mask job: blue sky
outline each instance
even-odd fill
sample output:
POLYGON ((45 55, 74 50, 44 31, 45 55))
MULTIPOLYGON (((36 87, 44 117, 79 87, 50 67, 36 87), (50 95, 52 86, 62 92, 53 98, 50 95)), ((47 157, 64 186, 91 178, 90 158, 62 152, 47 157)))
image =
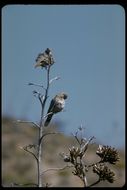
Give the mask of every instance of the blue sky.
POLYGON ((62 78, 52 84, 49 93, 49 97, 47 102, 46 109, 47 109, 50 101, 56 94, 62 91, 66 92, 68 96, 66 103, 65 111, 54 116, 53 121, 60 120, 64 122, 64 127, 65 133, 69 135, 76 130, 82 124, 85 128, 85 136, 95 136, 97 141, 104 144, 115 146, 123 146, 125 139, 125 13, 123 8, 118 5, 9 5, 2 8, 2 111, 3 115, 7 115, 15 117, 19 119, 23 118, 38 122, 40 118, 40 105, 38 100, 33 96, 32 91, 36 89, 41 91, 41 89, 26 85, 30 82, 41 84, 45 84, 46 71, 38 68, 34 69, 35 60, 38 54, 43 51, 48 47, 52 49, 56 62, 52 67, 50 74, 52 78, 58 76, 62 78))

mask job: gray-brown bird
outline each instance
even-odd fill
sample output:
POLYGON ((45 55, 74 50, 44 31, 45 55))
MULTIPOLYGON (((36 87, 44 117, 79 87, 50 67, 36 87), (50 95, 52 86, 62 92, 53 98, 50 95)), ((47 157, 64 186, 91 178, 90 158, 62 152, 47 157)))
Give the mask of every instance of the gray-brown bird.
POLYGON ((54 64, 55 61, 54 61, 52 53, 50 49, 48 47, 45 51, 45 52, 39 54, 37 58, 36 57, 36 61, 35 68, 41 66, 43 68, 44 66, 46 69, 48 65, 50 65, 54 64))
POLYGON ((61 93, 57 95, 51 100, 49 108, 47 114, 47 118, 44 124, 44 126, 48 126, 48 125, 50 122, 54 114, 58 113, 58 112, 62 111, 65 106, 65 98, 66 100, 68 96, 66 95, 68 94, 66 94, 62 92, 63 93, 61 93))

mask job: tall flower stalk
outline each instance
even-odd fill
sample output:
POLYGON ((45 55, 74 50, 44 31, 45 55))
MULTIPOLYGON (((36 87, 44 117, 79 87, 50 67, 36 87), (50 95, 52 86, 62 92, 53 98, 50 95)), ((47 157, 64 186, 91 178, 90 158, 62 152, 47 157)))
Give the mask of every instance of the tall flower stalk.
POLYGON ((40 124, 39 131, 38 146, 38 154, 37 152, 38 158, 38 186, 41 187, 42 187, 42 174, 41 176, 42 170, 42 166, 41 168, 42 164, 42 140, 43 136, 44 122, 44 112, 46 101, 48 97, 48 95, 50 80, 49 76, 50 70, 50 64, 47 69, 47 87, 46 87, 44 96, 40 97, 40 96, 38 97, 41 104, 41 115, 40 124))
POLYGON ((37 182, 36 186, 38 187, 42 187, 43 186, 42 173, 42 165, 43 149, 43 145, 42 141, 45 136, 51 134, 56 134, 54 133, 48 133, 44 132, 44 122, 45 118, 49 115, 44 115, 45 113, 45 107, 48 96, 49 88, 51 83, 55 80, 59 79, 59 77, 56 77, 52 79, 50 79, 50 71, 51 67, 54 63, 55 62, 52 55, 51 50, 48 48, 47 48, 44 53, 40 53, 37 58, 35 68, 38 67, 47 69, 46 70, 46 87, 45 87, 42 85, 35 84, 33 83, 29 83, 29 85, 38 86, 43 88, 44 92, 42 95, 41 93, 34 90, 33 92, 34 96, 35 96, 38 98, 41 105, 41 114, 40 123, 38 124, 34 122, 30 121, 22 121, 18 120, 18 122, 23 123, 31 123, 36 127, 38 128, 38 134, 37 145, 34 144, 25 146, 26 147, 20 147, 24 150, 30 154, 35 158, 37 165, 37 182))

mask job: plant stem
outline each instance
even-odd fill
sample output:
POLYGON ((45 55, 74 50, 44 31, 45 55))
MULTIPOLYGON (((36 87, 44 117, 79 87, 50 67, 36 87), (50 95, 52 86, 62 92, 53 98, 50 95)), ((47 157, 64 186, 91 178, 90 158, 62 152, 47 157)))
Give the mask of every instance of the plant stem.
POLYGON ((92 184, 88 186, 91 187, 99 183, 100 181, 100 179, 98 180, 92 184))
POLYGON ((38 187, 42 187, 42 177, 41 175, 42 169, 41 165, 42 167, 42 142, 43 130, 44 126, 43 122, 44 116, 44 110, 47 98, 48 98, 49 85, 50 83, 48 82, 50 82, 49 78, 50 66, 48 66, 47 71, 47 85, 45 91, 44 99, 42 100, 40 96, 39 95, 39 100, 41 104, 41 114, 40 125, 39 132, 38 147, 38 187))

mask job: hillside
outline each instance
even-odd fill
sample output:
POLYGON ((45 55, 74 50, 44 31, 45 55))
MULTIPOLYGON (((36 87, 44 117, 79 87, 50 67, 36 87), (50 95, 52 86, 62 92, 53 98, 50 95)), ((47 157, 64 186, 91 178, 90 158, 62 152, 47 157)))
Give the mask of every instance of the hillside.
MULTIPOLYGON (((2 186, 6 187, 10 187, 13 183, 22 184, 32 183, 36 183, 37 178, 36 173, 36 163, 33 157, 23 150, 22 151, 21 147, 31 144, 36 144, 37 142, 38 129, 29 124, 21 123, 15 123, 16 120, 13 118, 3 118, 2 121, 2 186)), ((63 168, 66 164, 60 155, 63 152, 68 153, 68 148, 76 144, 76 140, 71 136, 66 136, 63 134, 52 134, 54 135, 49 135, 44 138, 43 149, 43 161, 42 165, 43 171, 52 168, 63 168)), ((72 168, 67 168, 63 170, 51 170, 47 172, 43 175, 43 180, 44 184, 48 183, 52 187, 82 187, 83 185, 79 178, 72 174, 72 168)), ((124 185, 125 179, 125 155, 124 150, 118 150, 120 155, 120 161, 115 165, 117 166, 110 167, 115 171, 116 175, 116 179, 114 183, 102 182, 95 186, 108 187, 120 187, 124 185)), ((95 153, 98 145, 96 144, 91 144, 88 150, 87 154, 85 158, 86 163, 91 163, 99 158, 97 156, 95 153)), ((90 184, 96 180, 97 176, 91 172, 88 172, 88 183, 90 184)), ((60 131, 59 127, 52 126, 46 130, 52 131, 60 131)), ((34 185, 30 185, 31 187, 34 185)))

